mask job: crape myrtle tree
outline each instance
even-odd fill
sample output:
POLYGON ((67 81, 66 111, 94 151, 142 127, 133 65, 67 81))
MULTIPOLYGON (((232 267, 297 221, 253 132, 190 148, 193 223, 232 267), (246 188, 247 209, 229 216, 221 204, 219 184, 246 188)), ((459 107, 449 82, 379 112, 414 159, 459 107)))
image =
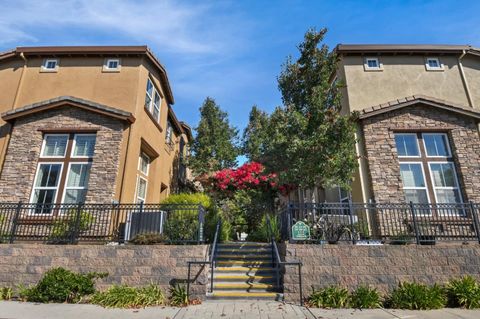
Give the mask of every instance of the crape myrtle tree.
POLYGON ((319 32, 312 28, 306 32, 303 42, 298 45, 299 55, 297 60, 293 61, 292 57, 288 57, 278 78, 278 86, 281 93, 284 106, 276 108, 269 117, 264 136, 262 161, 270 171, 276 172, 279 176, 281 183, 288 185, 294 184, 303 187, 312 187, 316 185, 327 187, 336 185, 350 190, 350 182, 357 166, 357 157, 355 151, 356 114, 341 114, 340 91, 341 83, 330 80, 336 69, 337 56, 326 45, 322 43, 327 30, 322 28, 319 32))
POLYGON ((228 114, 222 110, 216 103, 214 99, 207 97, 200 109, 200 121, 196 129, 196 135, 191 145, 192 154, 189 160, 189 164, 195 175, 199 176, 208 175, 214 172, 227 168, 233 168, 237 163, 236 159, 239 154, 239 149, 237 145, 238 134, 238 130, 230 125, 228 118, 228 114))

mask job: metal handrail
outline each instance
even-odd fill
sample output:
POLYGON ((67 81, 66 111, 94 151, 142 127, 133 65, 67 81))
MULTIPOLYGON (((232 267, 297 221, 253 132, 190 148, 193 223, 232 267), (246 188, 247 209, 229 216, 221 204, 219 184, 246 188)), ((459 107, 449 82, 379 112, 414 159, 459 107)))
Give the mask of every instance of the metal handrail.
POLYGON ((187 283, 187 297, 188 299, 190 295, 189 291, 190 287, 191 267, 192 264, 196 264, 205 266, 205 265, 209 264, 211 268, 210 292, 211 293, 213 293, 213 282, 215 263, 215 255, 217 247, 219 234, 221 226, 221 218, 217 223, 214 238, 214 240, 211 246, 209 259, 208 260, 200 261, 187 261, 188 266, 187 283))
POLYGON ((301 270, 302 266, 302 262, 296 260, 287 262, 281 260, 278 248, 276 241, 271 224, 270 218, 268 214, 266 214, 266 220, 271 241, 272 247, 272 260, 275 270, 276 268, 277 287, 280 286, 280 269, 283 265, 284 267, 289 266, 298 266, 299 285, 300 305, 304 306, 303 305, 303 290, 301 270))

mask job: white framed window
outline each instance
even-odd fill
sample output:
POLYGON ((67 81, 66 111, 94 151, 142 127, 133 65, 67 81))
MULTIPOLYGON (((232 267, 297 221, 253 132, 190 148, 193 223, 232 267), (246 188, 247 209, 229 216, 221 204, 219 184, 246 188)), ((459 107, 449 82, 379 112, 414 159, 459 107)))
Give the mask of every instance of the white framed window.
POLYGON ((349 203, 350 197, 350 193, 348 191, 341 187, 337 187, 338 191, 339 201, 342 203, 349 203))
POLYGON ((58 70, 59 64, 59 60, 57 59, 45 59, 41 67, 41 72, 57 72, 58 70))
POLYGON ((88 187, 88 183, 90 175, 91 166, 92 164, 88 162, 83 163, 79 163, 75 162, 69 164, 67 178, 62 199, 62 203, 85 203, 86 195, 88 187))
POLYGON ((459 187, 456 171, 453 162, 449 162, 430 162, 428 163, 435 195, 436 201, 438 203, 458 203, 462 202, 462 199, 459 187))
POLYGON ((136 203, 145 203, 146 199, 148 182, 147 179, 146 179, 139 175, 137 181, 136 193, 135 200, 136 203))
POLYGON ((443 71, 444 69, 444 65, 440 62, 439 58, 435 57, 427 57, 425 60, 425 64, 427 72, 428 71, 443 71))
POLYGON ((121 68, 121 60, 117 58, 108 58, 104 60, 103 71, 106 72, 119 72, 121 68))
POLYGON ((430 202, 422 164, 421 162, 400 162, 400 172, 406 201, 415 203, 426 204, 430 202))
POLYGON ((155 87, 153 83, 150 79, 147 79, 147 83, 145 101, 145 107, 148 111, 154 118, 158 123, 160 120, 160 110, 161 106, 162 98, 159 92, 155 87))
POLYGON ((451 152, 448 140, 447 134, 443 133, 422 133, 422 137, 424 144, 426 155, 428 157, 451 157, 451 152))
POLYGON ((365 57, 364 62, 364 70, 367 71, 381 71, 383 70, 383 66, 380 62, 378 57, 365 57))
MULTIPOLYGON (((31 203, 40 204, 55 204, 63 168, 63 163, 59 162, 40 162, 37 167, 36 174, 30 200, 31 203)), ((52 209, 36 209, 32 211, 35 214, 50 214, 52 209)))
POLYGON ((96 140, 96 134, 75 134, 74 137, 71 157, 78 158, 89 158, 93 157, 95 148, 96 140))
POLYGON ((41 154, 40 156, 44 158, 61 158, 65 157, 67 146, 69 139, 69 134, 45 134, 42 145, 41 154))
POLYGON ((139 161, 138 170, 143 174, 146 176, 148 176, 150 163, 150 157, 144 153, 143 152, 140 154, 139 161))
POLYGON ((417 134, 413 133, 395 133, 394 135, 395 141, 398 157, 420 157, 419 145, 418 144, 417 134))
POLYGON ((174 144, 173 143, 173 127, 170 121, 168 119, 167 124, 167 126, 165 139, 167 144, 170 145, 174 144))

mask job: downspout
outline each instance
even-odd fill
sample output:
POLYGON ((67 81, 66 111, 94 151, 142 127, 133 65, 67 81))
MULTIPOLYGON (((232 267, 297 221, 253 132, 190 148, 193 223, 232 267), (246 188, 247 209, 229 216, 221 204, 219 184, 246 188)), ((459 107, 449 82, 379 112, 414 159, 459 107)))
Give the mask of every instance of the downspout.
POLYGON ((464 50, 463 50, 461 55, 459 56, 458 61, 459 68, 463 83, 465 88, 468 101, 470 107, 474 108, 474 105, 473 100, 471 96, 470 91, 466 77, 464 71, 461 59, 466 55, 466 51, 464 50))
MULTIPOLYGON (((12 106, 12 111, 16 107, 21 90, 21 87, 23 83, 24 74, 27 67, 27 62, 28 62, 22 51, 19 55, 20 57, 24 62, 21 73, 19 81, 12 106)), ((5 156, 6 158, 6 153, 10 142, 11 132, 12 134, 13 125, 9 123, 9 131, 7 135, 6 133, 5 140, 5 141, 2 146, 2 149, 0 153, 0 176, 3 171, 5 156)))

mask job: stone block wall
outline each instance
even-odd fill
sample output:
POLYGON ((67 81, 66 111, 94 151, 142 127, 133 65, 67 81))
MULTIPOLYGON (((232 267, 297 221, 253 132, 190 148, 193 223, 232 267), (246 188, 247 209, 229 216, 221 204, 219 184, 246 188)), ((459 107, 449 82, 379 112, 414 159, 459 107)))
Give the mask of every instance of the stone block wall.
POLYGON ((8 148, 0 178, 0 202, 29 202, 34 179, 43 139, 42 130, 59 130, 92 129, 97 130, 97 134, 95 149, 86 199, 86 203, 110 203, 114 198, 119 165, 123 132, 125 124, 120 120, 75 107, 66 106, 41 112, 15 120, 8 148))
MULTIPOLYGON (((352 289, 361 284, 373 286, 384 292, 394 288, 400 281, 416 281, 430 284, 447 282, 450 278, 466 275, 471 275, 480 280, 480 245, 475 244, 465 245, 455 245, 419 246, 415 245, 403 246, 388 245, 378 246, 330 245, 311 245, 285 244, 282 248, 285 253, 285 261, 297 260, 302 261, 303 293, 306 298, 312 291, 313 287, 317 288, 330 285, 336 284, 352 289)), ((285 300, 289 302, 299 302, 298 271, 296 267, 288 266, 284 275, 284 284, 285 300)))
MULTIPOLYGON (((145 246, 135 245, 115 246, 93 245, 46 245, 24 244, 0 244, 0 287, 5 286, 14 287, 19 284, 35 284, 46 271, 54 267, 61 267, 80 272, 108 272, 110 276, 97 282, 97 289, 104 289, 113 284, 125 284, 133 286, 140 286, 152 283, 158 284, 168 294, 168 287, 174 283, 186 283, 187 277, 187 261, 194 260, 205 260, 207 255, 207 245, 153 245, 145 246)), ((191 286, 191 296, 201 298, 205 298, 207 278, 205 269, 195 265, 191 272, 194 282, 191 286)))
POLYGON ((405 201, 400 173, 400 169, 394 137, 395 130, 415 130, 420 132, 424 129, 443 129, 448 135, 459 180, 460 186, 463 191, 462 197, 465 202, 469 201, 480 202, 480 171, 479 167, 480 159, 480 140, 477 126, 474 120, 466 116, 429 106, 418 104, 389 112, 365 119, 362 122, 366 153, 371 181, 371 189, 375 200, 379 203, 391 202, 396 203, 405 201))

